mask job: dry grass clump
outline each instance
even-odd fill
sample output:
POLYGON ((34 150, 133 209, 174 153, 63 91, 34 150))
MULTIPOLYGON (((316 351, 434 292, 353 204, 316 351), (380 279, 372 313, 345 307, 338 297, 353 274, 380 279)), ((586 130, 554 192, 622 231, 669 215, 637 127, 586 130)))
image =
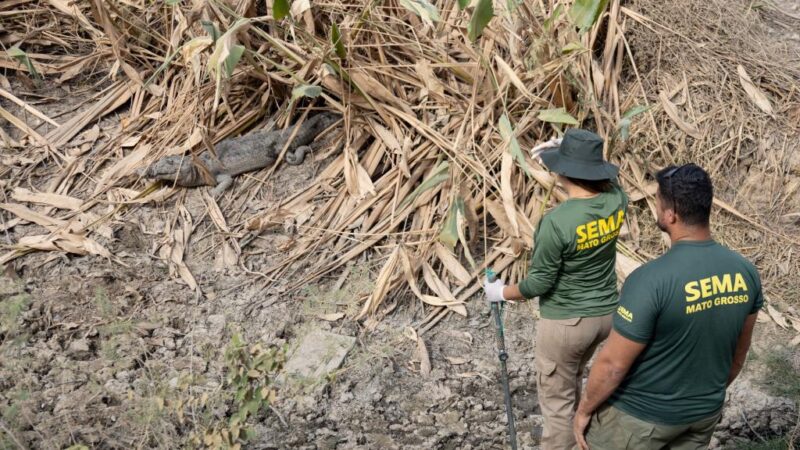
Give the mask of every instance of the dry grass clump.
MULTIPOLYGON (((645 169, 651 162, 661 164, 697 162, 711 173, 719 199, 736 208, 753 220, 745 220, 730 214, 716 214, 713 221, 716 236, 726 244, 741 251, 758 265, 769 297, 791 300, 800 292, 800 285, 787 276, 800 268, 793 234, 797 231, 797 218, 800 157, 795 144, 800 133, 800 54, 790 41, 769 38, 770 27, 781 29, 774 20, 794 20, 772 4, 757 9, 751 3, 709 2, 661 2, 637 1, 627 5, 635 22, 626 35, 638 73, 638 78, 629 69, 620 89, 637 94, 639 101, 654 104, 653 122, 636 126, 629 148, 645 169), (747 92, 742 73, 758 87, 758 92, 747 92), (673 115, 666 113, 672 107, 673 115)), ((647 234, 652 237, 660 233, 646 220, 647 234)))
MULTIPOLYGON (((4 211, 5 229, 31 221, 47 232, 18 239, 0 261, 5 263, 33 250, 54 250, 114 257, 101 243, 109 234, 107 223, 134 205, 166 200, 176 192, 169 187, 148 186, 134 175, 137 168, 164 155, 200 151, 225 138, 264 125, 282 127, 321 109, 335 109, 345 116, 329 150, 319 157, 332 160, 309 187, 277 204, 268 201, 262 188, 278 166, 244 178, 219 202, 203 194, 211 221, 223 233, 225 261, 244 266, 251 237, 277 226, 290 225, 299 232, 283 250, 286 258, 255 277, 273 292, 291 292, 366 255, 379 265, 374 291, 364 301, 359 318, 390 312, 407 289, 432 309, 418 325, 424 331, 449 313, 467 314, 463 303, 480 289, 479 276, 488 265, 513 280, 523 276, 534 227, 543 210, 565 196, 526 150, 575 124, 591 128, 608 139, 607 155, 622 167, 622 183, 639 204, 620 247, 622 275, 662 249, 651 226, 652 188, 648 173, 669 162, 694 160, 709 168, 724 193, 729 193, 757 168, 771 175, 789 176, 785 160, 798 106, 797 59, 774 60, 775 49, 760 47, 750 26, 757 13, 733 14, 720 2, 611 1, 595 25, 581 34, 567 14, 570 2, 496 2, 494 19, 475 44, 467 38, 469 15, 452 0, 433 2, 439 18, 412 13, 402 1, 347 3, 293 2, 290 18, 274 21, 271 10, 256 1, 132 2, 87 0, 74 2, 5 0, 31 9, 11 14, 4 41, 26 50, 28 55, 0 60, 0 65, 35 90, 40 76, 66 83, 87 71, 105 77, 105 90, 65 123, 33 128, 3 108, 3 116, 17 131, 4 140, 20 157, 7 161, 4 211), (118 129, 101 131, 91 126, 125 104, 126 108, 118 129), (45 167, 48 181, 36 184, 37 193, 23 190, 22 178, 45 167), (311 95, 308 86, 321 86, 321 95, 311 95), (341 33, 338 46, 330 38, 341 33)), ((180 196, 174 204, 176 218, 167 228, 158 254, 170 263, 173 275, 200 289, 182 258, 195 225, 180 196)), ((731 229, 758 230, 771 244, 786 247, 787 238, 764 224, 785 211, 774 205, 754 212, 738 201, 718 202, 731 229)), ((43 115, 29 101, 21 101, 26 117, 43 115)), ((738 247, 744 243, 725 233, 722 238, 738 247)))

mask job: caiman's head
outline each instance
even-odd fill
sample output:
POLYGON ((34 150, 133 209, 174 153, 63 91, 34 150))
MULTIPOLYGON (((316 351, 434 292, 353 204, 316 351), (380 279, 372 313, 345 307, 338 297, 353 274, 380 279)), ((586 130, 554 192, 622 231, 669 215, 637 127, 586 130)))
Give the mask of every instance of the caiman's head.
POLYGON ((341 119, 343 118, 340 114, 333 112, 325 112, 320 114, 320 131, 322 131, 341 119))
POLYGON ((177 181, 177 185, 185 185, 191 183, 195 176, 195 169, 190 156, 177 155, 165 157, 153 163, 146 168, 140 171, 140 175, 144 177, 172 182, 177 181))

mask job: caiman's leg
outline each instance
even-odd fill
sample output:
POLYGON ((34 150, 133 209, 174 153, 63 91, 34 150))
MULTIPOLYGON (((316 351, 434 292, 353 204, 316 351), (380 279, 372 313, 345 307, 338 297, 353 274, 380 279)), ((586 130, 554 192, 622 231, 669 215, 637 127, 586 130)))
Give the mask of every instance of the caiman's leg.
POLYGON ((229 175, 225 174, 220 174, 216 176, 217 185, 211 190, 212 197, 216 198, 220 195, 232 185, 233 181, 233 177, 229 175))
POLYGON ((304 160, 306 153, 311 151, 313 149, 309 146, 300 146, 293 152, 287 152, 285 156, 285 160, 288 164, 293 165, 300 165, 304 160))

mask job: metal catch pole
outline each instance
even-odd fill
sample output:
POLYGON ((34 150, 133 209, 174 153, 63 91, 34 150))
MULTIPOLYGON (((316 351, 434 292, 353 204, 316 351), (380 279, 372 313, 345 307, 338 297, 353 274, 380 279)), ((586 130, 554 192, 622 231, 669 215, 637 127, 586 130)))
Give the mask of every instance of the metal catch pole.
MULTIPOLYGON (((514 415, 512 407, 511 396, 508 379, 507 367, 506 363, 508 356, 505 346, 504 335, 504 331, 499 302, 491 302, 491 311, 495 318, 498 355, 500 363, 501 373, 501 379, 505 402, 505 406, 508 422, 508 438, 512 450, 517 450, 517 444, 514 415)), ((491 269, 487 269, 486 274, 489 281, 492 282, 496 279, 496 275, 491 269)))

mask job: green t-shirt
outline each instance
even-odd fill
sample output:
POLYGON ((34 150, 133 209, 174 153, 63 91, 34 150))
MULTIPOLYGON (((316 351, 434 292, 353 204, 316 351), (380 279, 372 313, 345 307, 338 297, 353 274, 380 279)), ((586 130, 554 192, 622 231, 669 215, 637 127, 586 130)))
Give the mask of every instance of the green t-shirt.
POLYGON ((587 199, 569 199, 545 215, 541 220, 534 235, 534 247, 527 277, 519 285, 521 293, 528 299, 540 296, 540 315, 546 319, 566 319, 580 317, 594 317, 612 313, 616 306, 618 298, 615 268, 617 239, 624 219, 628 201, 627 196, 615 182, 612 190, 587 199))
POLYGON ((663 256, 644 265, 630 275, 623 286, 618 309, 613 319, 613 328, 622 336, 647 346, 635 361, 622 383, 609 399, 609 403, 635 417, 652 423, 670 425, 684 425, 709 417, 721 409, 724 403, 726 386, 736 347, 746 317, 758 311, 763 303, 760 278, 754 266, 740 255, 712 240, 704 241, 679 241, 663 256))

